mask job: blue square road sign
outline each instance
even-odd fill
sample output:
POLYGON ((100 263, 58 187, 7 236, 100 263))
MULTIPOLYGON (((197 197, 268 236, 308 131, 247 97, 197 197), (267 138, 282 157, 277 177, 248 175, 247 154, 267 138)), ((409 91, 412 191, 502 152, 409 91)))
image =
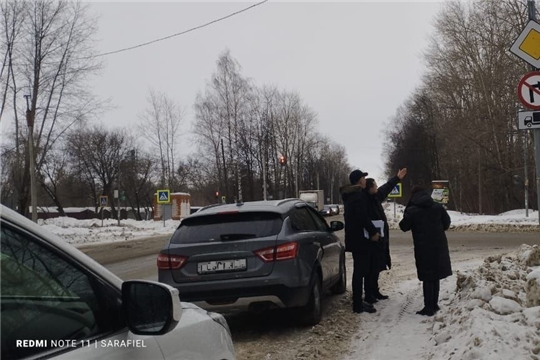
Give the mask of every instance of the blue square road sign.
POLYGON ((157 193, 157 203, 160 204, 166 204, 170 203, 170 190, 158 190, 157 193))
POLYGON ((388 196, 388 197, 393 198, 402 197, 402 183, 398 183, 392 190, 388 196))
POLYGON ((100 207, 106 207, 108 204, 108 196, 100 196, 100 207))

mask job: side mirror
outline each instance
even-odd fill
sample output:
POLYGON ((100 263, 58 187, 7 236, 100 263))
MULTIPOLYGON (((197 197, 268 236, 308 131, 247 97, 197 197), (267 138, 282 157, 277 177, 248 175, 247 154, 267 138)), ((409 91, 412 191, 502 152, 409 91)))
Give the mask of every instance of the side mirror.
POLYGON ((182 310, 178 290, 168 285, 151 281, 135 280, 137 281, 125 281, 122 285, 122 306, 129 330, 135 334, 140 335, 161 335, 172 331, 181 318, 182 310))
POLYGON ((344 228, 344 223, 340 221, 331 221, 330 226, 330 231, 333 232, 341 230, 344 228))

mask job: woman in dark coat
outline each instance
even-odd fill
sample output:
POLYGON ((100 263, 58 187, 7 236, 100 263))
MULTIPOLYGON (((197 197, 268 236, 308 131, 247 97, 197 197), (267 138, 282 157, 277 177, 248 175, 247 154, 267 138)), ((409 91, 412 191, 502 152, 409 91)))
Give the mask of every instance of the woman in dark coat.
POLYGON ((439 310, 438 301, 440 285, 440 280, 452 275, 448 244, 445 232, 449 227, 451 222, 449 215, 442 205, 435 202, 431 197, 429 192, 418 186, 414 186, 411 191, 411 198, 405 210, 403 218, 399 224, 402 231, 412 230, 414 245, 414 250, 418 279, 423 282, 424 308, 416 313, 423 315, 431 316, 439 310))
POLYGON ((370 178, 366 179, 366 190, 369 195, 369 200, 368 215, 371 220, 382 220, 384 224, 384 236, 380 238, 380 241, 372 244, 374 255, 374 262, 373 277, 368 281, 371 283, 366 285, 366 302, 373 303, 383 299, 388 299, 388 296, 381 294, 379 289, 378 280, 380 272, 391 268, 391 260, 389 248, 389 228, 385 212, 383 208, 382 203, 388 196, 392 190, 403 178, 407 174, 407 169, 405 168, 400 170, 396 176, 388 180, 388 182, 378 187, 374 179, 370 178), (370 288, 368 291, 368 285, 370 288))

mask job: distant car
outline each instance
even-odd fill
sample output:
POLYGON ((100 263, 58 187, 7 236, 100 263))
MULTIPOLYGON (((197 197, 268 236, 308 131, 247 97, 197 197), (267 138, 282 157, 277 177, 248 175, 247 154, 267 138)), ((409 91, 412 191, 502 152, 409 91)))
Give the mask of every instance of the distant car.
POLYGON ((340 214, 340 210, 339 205, 335 204, 331 204, 329 205, 332 211, 332 215, 336 215, 340 214))
POLYGON ((333 211, 330 205, 324 205, 323 208, 318 212, 323 216, 329 216, 333 215, 333 211))
POLYGON ((202 209, 204 207, 200 206, 190 206, 190 215, 195 213, 202 209))
POLYGON ((192 304, 181 302, 176 289, 168 285, 151 281, 123 281, 96 262, 55 235, 2 205, 0 209, 1 225, 1 299, 1 359, 37 358, 56 359, 128 359, 132 360, 163 359, 235 359, 234 350, 228 326, 224 317, 216 313, 210 313, 192 304))
POLYGON ((158 255, 158 280, 177 288, 182 298, 206 309, 222 312, 257 311, 275 308, 298 308, 301 322, 312 325, 319 323, 322 314, 321 298, 325 289, 340 294, 346 291, 346 272, 344 247, 334 232, 343 229, 343 222, 333 221, 330 226, 311 206, 299 199, 280 200, 251 202, 208 206, 184 219, 167 244, 158 255))

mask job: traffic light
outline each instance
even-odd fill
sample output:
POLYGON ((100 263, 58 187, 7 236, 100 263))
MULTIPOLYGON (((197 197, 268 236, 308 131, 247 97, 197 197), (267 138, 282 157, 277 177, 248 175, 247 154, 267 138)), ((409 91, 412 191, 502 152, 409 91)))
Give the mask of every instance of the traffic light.
POLYGON ((287 161, 285 156, 281 155, 283 156, 280 156, 279 161, 282 166, 285 166, 287 161))
POLYGON ((219 191, 216 191, 215 194, 216 199, 220 198, 219 197, 219 191))

